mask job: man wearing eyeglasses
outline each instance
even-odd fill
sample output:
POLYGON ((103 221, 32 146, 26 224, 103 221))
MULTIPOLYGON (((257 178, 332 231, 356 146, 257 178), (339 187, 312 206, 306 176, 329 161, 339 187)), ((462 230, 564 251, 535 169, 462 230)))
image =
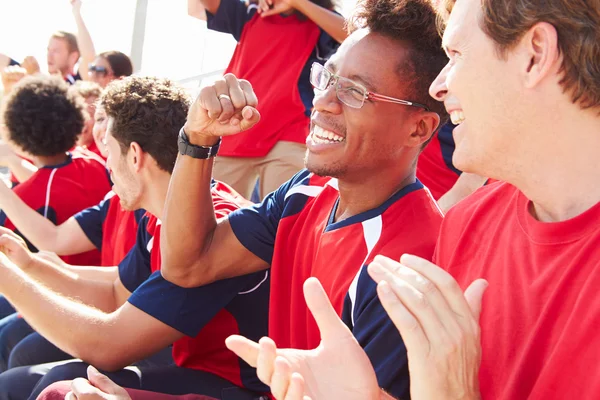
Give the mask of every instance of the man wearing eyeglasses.
POLYGON ((417 254, 431 260, 442 215, 429 193, 415 177, 415 167, 418 155, 444 117, 443 107, 428 96, 428 86, 447 61, 436 29, 434 11, 427 0, 366 0, 356 20, 362 23, 325 65, 313 64, 310 79, 316 90, 310 133, 307 142, 306 168, 266 198, 261 204, 235 212, 228 219, 218 223, 211 216, 212 205, 209 194, 213 155, 217 152, 221 136, 233 135, 250 128, 258 122, 257 100, 250 83, 230 75, 203 90, 191 110, 179 138, 182 151, 174 170, 164 216, 161 243, 164 277, 179 286, 192 287, 222 279, 271 268, 271 289, 269 334, 280 347, 312 349, 320 343, 319 331, 304 302, 302 287, 307 277, 316 276, 322 282, 336 310, 344 320, 368 355, 377 373, 380 386, 395 396, 406 398, 409 392, 407 361, 402 339, 384 311, 376 295, 376 284, 367 276, 365 267, 377 253, 396 259, 404 253, 417 254))

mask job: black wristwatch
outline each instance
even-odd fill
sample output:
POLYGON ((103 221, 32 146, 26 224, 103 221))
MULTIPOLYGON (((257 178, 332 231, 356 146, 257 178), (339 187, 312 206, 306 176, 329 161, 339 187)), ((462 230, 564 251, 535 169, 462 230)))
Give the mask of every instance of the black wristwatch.
POLYGON ((221 142, 221 137, 215 145, 208 147, 202 146, 198 146, 190 143, 187 135, 182 127, 179 133, 178 146, 180 154, 192 157, 198 159, 208 159, 217 155, 221 142))

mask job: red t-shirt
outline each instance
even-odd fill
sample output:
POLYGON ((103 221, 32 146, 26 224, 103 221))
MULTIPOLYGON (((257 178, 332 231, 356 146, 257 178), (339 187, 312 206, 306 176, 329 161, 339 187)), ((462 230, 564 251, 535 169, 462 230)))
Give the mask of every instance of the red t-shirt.
MULTIPOLYGON (((27 180, 14 188, 15 193, 31 208, 43 215, 54 223, 59 225, 75 214, 84 209, 98 204, 110 190, 110 185, 107 172, 103 161, 93 154, 74 151, 64 164, 40 168, 27 180)), ((69 256, 60 257, 68 264, 81 265, 100 265, 100 253, 96 250, 88 252, 69 256)), ((16 231, 15 227, 2 211, 0 214, 0 225, 16 231)), ((31 250, 36 249, 29 243, 31 250)))
MULTIPOLYGON (((250 81, 259 100, 258 110, 261 114, 261 122, 254 127, 237 135, 223 138, 219 152, 220 156, 251 157, 261 157, 266 155, 278 141, 288 141, 305 143, 309 128, 309 118, 306 114, 306 108, 299 93, 298 82, 304 67, 315 47, 320 34, 320 28, 309 19, 302 20, 295 14, 286 17, 279 15, 263 18, 255 14, 245 24, 239 41, 226 72, 250 81)), ((224 9, 225 3, 218 12, 225 13, 224 9)), ((209 28, 216 23, 209 20, 209 28)), ((214 18, 224 18, 218 13, 214 18)))
POLYGON ((436 263, 450 272, 464 289, 476 278, 485 278, 490 283, 484 298, 480 323, 483 353, 480 375, 481 392, 483 399, 600 399, 600 369, 597 365, 600 358, 600 297, 598 293, 600 286, 600 203, 573 219, 556 223, 543 223, 533 218, 528 210, 532 203, 513 185, 499 182, 482 188, 450 210, 443 222, 435 258, 436 263))

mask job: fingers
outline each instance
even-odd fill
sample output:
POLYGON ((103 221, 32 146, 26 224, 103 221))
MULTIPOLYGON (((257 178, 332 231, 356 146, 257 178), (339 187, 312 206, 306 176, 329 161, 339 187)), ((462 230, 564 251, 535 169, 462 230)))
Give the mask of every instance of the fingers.
POLYGON ((456 329, 456 323, 451 315, 451 311, 446 301, 433 283, 429 281, 417 273, 386 257, 377 256, 368 268, 369 275, 378 283, 385 281, 403 306, 418 320, 428 338, 435 338, 442 329, 456 329))
POLYGON ((64 400, 78 400, 74 393, 71 391, 67 393, 64 400))
POLYGON ((451 309, 457 314, 463 317, 470 315, 470 309, 465 299, 463 292, 454 278, 448 273, 436 265, 422 258, 405 254, 400 259, 401 264, 419 273, 432 282, 443 295, 451 309))
POLYGON ((292 368, 288 361, 281 357, 277 357, 274 362, 274 371, 272 376, 270 388, 273 395, 277 400, 303 400, 304 394, 304 378, 298 373, 292 373, 292 368))
POLYGON ((106 376, 102 374, 94 367, 90 365, 87 370, 88 378, 89 382, 99 390, 108 394, 120 394, 125 390, 116 384, 106 376))
POLYGON ((258 101, 250 83, 244 80, 239 80, 232 74, 226 74, 222 79, 215 82, 212 87, 204 88, 201 94, 203 101, 203 105, 211 119, 215 119, 224 124, 241 125, 242 121, 246 120, 247 125, 260 117, 257 111, 255 112, 244 114, 244 109, 249 106, 254 109, 257 105, 258 101))
POLYGON ((320 282, 315 278, 309 278, 304 284, 304 294, 307 305, 313 316, 319 328, 321 335, 322 341, 335 341, 346 338, 351 337, 352 334, 345 324, 341 320, 331 304, 320 282))
POLYGON ((241 358, 247 363, 251 366, 256 368, 257 364, 259 351, 259 347, 258 343, 252 341, 244 337, 237 335, 232 335, 227 338, 225 343, 228 349, 232 351, 241 358))
POLYGON ((201 107, 205 109, 209 118, 212 119, 217 119, 221 114, 223 110, 219 99, 215 89, 213 86, 209 86, 202 89, 199 96, 199 100, 201 107))
POLYGON ((392 321, 400 333, 408 351, 421 353, 427 351, 429 347, 429 342, 418 320, 405 306, 396 295, 388 282, 383 281, 378 284, 377 289, 378 296, 382 305, 392 321))
POLYGON ((273 375, 277 349, 275 344, 272 339, 266 337, 262 337, 259 342, 259 353, 257 359, 257 375, 260 380, 267 385, 271 386, 272 375, 273 375))
POLYGON ((474 319, 478 322, 480 317, 481 311, 481 305, 483 296, 488 287, 488 282, 482 279, 478 279, 472 283, 465 291, 464 296, 473 314, 474 319))
POLYGON ((83 378, 77 378, 72 381, 71 386, 71 390, 75 398, 81 398, 85 396, 89 396, 100 393, 98 389, 96 388, 87 380, 83 378))

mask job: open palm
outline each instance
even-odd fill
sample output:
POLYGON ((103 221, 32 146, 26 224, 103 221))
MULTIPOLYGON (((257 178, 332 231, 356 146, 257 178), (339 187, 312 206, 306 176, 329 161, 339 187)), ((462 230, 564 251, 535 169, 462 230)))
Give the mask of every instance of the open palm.
POLYGON ((275 343, 270 338, 263 338, 258 344, 240 336, 233 336, 227 339, 227 346, 252 366, 256 367, 259 378, 272 389, 274 396, 278 399, 283 399, 276 387, 274 369, 276 357, 283 357, 289 364, 291 371, 299 373, 304 379, 304 394, 314 400, 326 399, 365 400, 379 398, 379 388, 373 368, 367 356, 350 331, 339 318, 318 280, 312 277, 304 284, 304 293, 307 304, 316 321, 321 333, 321 343, 315 350, 277 349, 275 343))

